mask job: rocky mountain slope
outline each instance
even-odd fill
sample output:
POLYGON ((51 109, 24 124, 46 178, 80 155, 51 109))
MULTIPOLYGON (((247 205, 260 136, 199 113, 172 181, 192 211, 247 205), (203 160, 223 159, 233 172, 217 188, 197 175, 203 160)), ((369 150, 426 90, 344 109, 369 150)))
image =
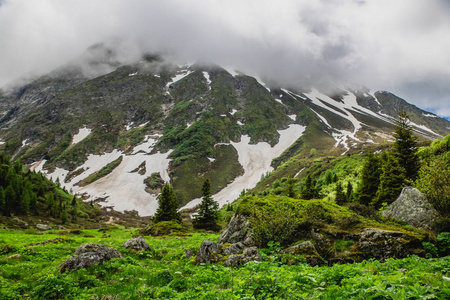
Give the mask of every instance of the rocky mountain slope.
MULTIPOLYGON (((194 206, 201 193, 200 187, 205 177, 210 178, 215 199, 222 205, 237 198, 242 190, 252 188, 265 175, 292 157, 309 155, 312 148, 319 155, 339 155, 362 150, 366 146, 382 144, 390 141, 393 122, 400 107, 408 113, 417 133, 426 140, 450 133, 450 122, 418 108, 388 92, 372 91, 367 88, 348 83, 328 83, 326 88, 304 88, 264 82, 258 77, 218 66, 196 64, 176 65, 157 55, 146 55, 138 62, 124 65, 113 50, 97 45, 89 49, 81 57, 51 73, 25 85, 6 91, 0 91, 0 135, 3 150, 33 169, 42 171, 66 188, 88 199, 100 199, 119 210, 136 210, 143 215, 152 215, 157 209, 156 198, 164 181, 171 181, 181 205, 194 206)), ((283 175, 302 176, 300 167, 283 175)))

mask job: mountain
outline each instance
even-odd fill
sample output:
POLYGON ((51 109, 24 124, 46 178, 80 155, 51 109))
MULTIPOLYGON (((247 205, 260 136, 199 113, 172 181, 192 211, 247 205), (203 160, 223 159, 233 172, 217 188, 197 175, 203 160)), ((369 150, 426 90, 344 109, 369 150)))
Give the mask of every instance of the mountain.
POLYGON ((38 79, 13 89, 0 91, 0 134, 2 150, 33 169, 45 172, 47 176, 85 199, 97 199, 118 210, 136 210, 142 215, 153 215, 157 207, 157 196, 164 181, 171 181, 181 206, 191 207, 196 205, 201 194, 201 185, 205 177, 210 178, 214 198, 222 205, 237 198, 242 190, 253 188, 263 176, 270 176, 270 172, 278 167, 278 175, 303 177, 302 166, 293 164, 284 171, 279 167, 296 157, 316 156, 335 156, 363 151, 369 146, 376 147, 389 143, 395 118, 400 108, 407 112, 417 134, 426 141, 450 133, 450 122, 423 110, 386 91, 372 91, 365 87, 345 82, 328 82, 322 86, 305 88, 264 81, 257 76, 214 65, 192 64, 178 65, 160 55, 146 55, 138 62, 124 64, 114 50, 103 45, 95 45, 87 50, 81 57, 38 79))

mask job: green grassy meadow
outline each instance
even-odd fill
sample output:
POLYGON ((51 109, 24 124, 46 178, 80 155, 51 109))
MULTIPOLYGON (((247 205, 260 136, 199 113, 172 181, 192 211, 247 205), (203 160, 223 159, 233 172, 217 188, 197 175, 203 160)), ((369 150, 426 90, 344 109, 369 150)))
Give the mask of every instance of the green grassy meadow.
POLYGON ((203 240, 217 241, 219 234, 197 232, 179 236, 145 237, 146 242, 150 245, 151 251, 139 253, 131 252, 121 247, 122 242, 138 234, 136 229, 127 228, 77 230, 54 230, 43 233, 35 230, 14 230, 0 229, 0 299, 450 299, 450 257, 436 258, 421 258, 414 256, 399 260, 388 259, 384 264, 374 259, 360 263, 319 267, 312 267, 305 263, 286 265, 283 257, 276 254, 276 245, 260 251, 264 262, 251 262, 238 269, 216 265, 193 265, 194 258, 185 258, 186 249, 197 251, 203 240), (60 274, 58 266, 64 261, 81 245, 88 242, 108 245, 121 251, 124 258, 115 259, 91 268, 60 274), (56 238, 60 239, 41 245, 29 245, 56 238))

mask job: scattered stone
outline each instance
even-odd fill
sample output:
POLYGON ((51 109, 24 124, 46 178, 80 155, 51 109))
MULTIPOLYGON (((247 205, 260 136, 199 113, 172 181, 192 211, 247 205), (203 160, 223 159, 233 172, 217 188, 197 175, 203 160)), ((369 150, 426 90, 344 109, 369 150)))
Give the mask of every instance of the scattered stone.
POLYGON ((6 227, 4 226, 0 226, 0 229, 6 229, 6 227))
POLYGON ((13 259, 21 259, 23 258, 22 255, 18 254, 13 254, 15 255, 12 255, 8 257, 4 258, 4 259, 8 260, 13 259))
POLYGON ((223 263, 224 266, 234 267, 238 267, 247 263, 251 261, 262 261, 262 259, 260 255, 257 247, 250 247, 244 249, 242 254, 240 255, 234 254, 229 256, 223 263))
POLYGON ((119 258, 123 255, 117 250, 104 245, 91 243, 87 243, 80 246, 75 250, 74 255, 78 256, 71 256, 64 262, 59 266, 61 273, 67 271, 71 271, 89 267, 95 265, 100 264, 107 260, 114 258, 119 258))
POLYGON ((142 251, 150 251, 151 249, 142 236, 141 236, 137 238, 133 238, 128 240, 123 243, 122 247, 139 252, 142 251))
POLYGON ((53 229, 49 226, 44 224, 38 224, 37 223, 36 228, 42 231, 47 231, 53 229))
POLYGON ((24 247, 27 247, 39 245, 44 245, 50 243, 70 242, 74 240, 67 238, 55 238, 53 239, 47 240, 42 242, 34 243, 29 244, 24 247))
POLYGON ((219 238, 219 243, 224 244, 228 243, 233 244, 238 242, 242 242, 245 246, 249 247, 254 245, 252 237, 252 232, 249 227, 250 223, 244 216, 239 214, 235 214, 230 221, 227 226, 222 232, 219 238))
POLYGON ((191 249, 186 249, 185 254, 185 258, 188 259, 192 257, 194 253, 195 252, 191 249))
POLYGON ((390 204, 388 209, 382 212, 382 215, 387 218, 394 218, 402 221, 412 226, 428 230, 433 230, 434 222, 439 216, 439 214, 426 199, 426 198, 418 189, 408 186, 403 189, 397 200, 390 204))
POLYGON ((218 255, 219 245, 214 242, 205 240, 207 241, 203 241, 198 252, 197 253, 194 263, 195 264, 206 263, 217 262, 223 257, 218 255))
POLYGON ((404 274, 405 273, 409 272, 408 271, 407 269, 402 268, 398 270, 400 271, 399 272, 404 274))
POLYGON ((29 227, 28 223, 22 220, 17 217, 14 217, 12 220, 21 226, 21 228, 27 229, 29 227))

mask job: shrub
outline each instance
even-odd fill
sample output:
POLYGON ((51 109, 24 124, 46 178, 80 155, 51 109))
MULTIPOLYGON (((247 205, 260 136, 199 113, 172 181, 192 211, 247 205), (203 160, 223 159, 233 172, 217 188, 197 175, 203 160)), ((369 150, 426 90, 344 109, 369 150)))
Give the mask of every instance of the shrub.
POLYGON ((436 238, 439 252, 442 256, 449 255, 450 255, 450 232, 441 232, 436 238))
POLYGON ((141 234, 148 235, 158 236, 165 235, 173 234, 174 235, 183 235, 183 233, 187 231, 187 228, 175 221, 162 221, 155 224, 152 224, 148 226, 141 231, 141 234))

